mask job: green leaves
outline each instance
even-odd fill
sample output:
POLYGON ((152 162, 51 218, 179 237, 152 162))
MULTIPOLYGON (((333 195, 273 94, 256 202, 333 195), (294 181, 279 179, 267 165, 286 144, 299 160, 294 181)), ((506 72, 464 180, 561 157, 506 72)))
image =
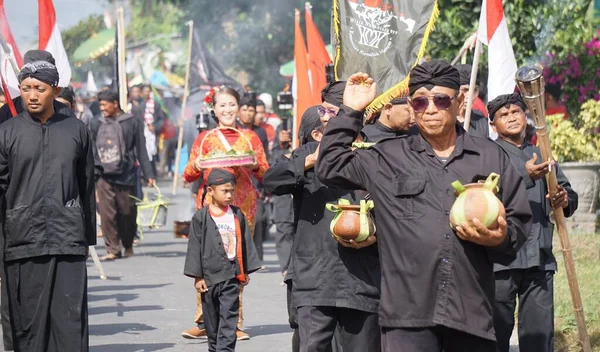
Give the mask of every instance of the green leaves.
POLYGON ((548 115, 547 120, 550 132, 550 142, 554 157, 560 162, 569 161, 600 161, 600 101, 589 100, 582 105, 578 120, 580 126, 576 127, 571 120, 564 120, 562 114, 549 116, 548 115))

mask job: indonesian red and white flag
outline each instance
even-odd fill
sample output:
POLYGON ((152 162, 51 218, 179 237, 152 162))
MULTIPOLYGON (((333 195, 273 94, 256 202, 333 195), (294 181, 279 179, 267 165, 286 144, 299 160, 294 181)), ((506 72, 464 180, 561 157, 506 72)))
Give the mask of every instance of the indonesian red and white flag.
POLYGON ((65 49, 62 40, 60 31, 57 23, 56 22, 56 15, 52 0, 38 0, 39 22, 39 49, 48 51, 52 54, 56 62, 56 66, 59 73, 59 87, 65 87, 69 86, 72 74, 71 69, 65 49))
POLYGON ((478 32, 478 39, 484 44, 488 46, 488 101, 492 100, 500 95, 513 93, 516 85, 515 80, 515 75, 517 70, 517 66, 503 9, 502 0, 483 0, 478 32))

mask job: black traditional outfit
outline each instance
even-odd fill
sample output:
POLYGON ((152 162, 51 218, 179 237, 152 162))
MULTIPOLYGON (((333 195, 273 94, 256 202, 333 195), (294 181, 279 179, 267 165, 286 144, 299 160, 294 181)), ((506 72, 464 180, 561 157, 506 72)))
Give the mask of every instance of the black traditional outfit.
MULTIPOLYGON (((280 269, 282 273, 287 272, 289 265, 294 235, 294 223, 293 200, 290 194, 284 195, 272 195, 271 200, 273 207, 273 221, 276 227, 275 238, 276 252, 278 257, 280 269)), ((291 148, 283 148, 277 145, 272 149, 270 164, 273 165, 282 159, 284 162, 291 153, 291 148)))
MULTIPOLYGON (((457 123, 456 128, 456 144, 453 152, 444 162, 437 156, 428 142, 420 133, 404 137, 385 140, 368 149, 351 150, 352 143, 362 128, 362 112, 343 106, 338 116, 330 120, 322 144, 316 167, 317 176, 328 186, 368 190, 375 202, 382 277, 379 323, 382 329, 382 351, 461 351, 468 347, 469 351, 495 351, 495 333, 493 325, 493 310, 494 292, 493 263, 511 263, 529 231, 531 215, 522 179, 503 150, 491 141, 469 136, 457 123), (492 171, 500 175, 500 200, 505 204, 508 227, 505 242, 495 247, 486 247, 459 239, 449 225, 450 210, 456 198, 451 183, 457 180, 464 184, 486 178, 492 171)), ((417 66, 412 70, 409 86, 411 93, 422 87, 443 86, 458 89, 458 72, 447 63, 432 61, 417 66)))
MULTIPOLYGON (((208 206, 197 211, 191 221, 190 233, 184 272, 185 276, 204 279, 209 290, 201 294, 204 323, 207 334, 210 352, 220 351, 234 351, 236 343, 236 331, 239 313, 241 283, 247 281, 247 276, 261 267, 257 252, 244 216, 239 208, 230 205, 235 221, 235 230, 237 239, 234 247, 235 256, 231 259, 225 250, 222 236, 208 206)), ((214 186, 229 183, 235 183, 235 175, 220 169, 213 169, 208 177, 207 185, 214 186)))
MULTIPOLYGON (((494 306, 494 322, 499 352, 508 352, 510 348, 510 338, 513 331, 517 295, 519 299, 519 348, 524 351, 552 352, 554 331, 553 288, 553 275, 557 269, 555 257, 552 252, 552 241, 554 226, 550 219, 552 209, 549 201, 546 197, 548 186, 545 177, 535 181, 530 178, 525 165, 535 154, 542 156, 539 147, 524 143, 521 147, 498 138, 497 142, 509 156, 511 161, 523 179, 527 190, 527 195, 533 216, 531 231, 525 244, 519 251, 515 260, 505 265, 494 264, 496 298, 494 306)), ((566 218, 572 216, 578 205, 578 196, 557 163, 555 165, 558 182, 568 193, 568 207, 563 209, 566 218)), ((519 94, 500 96, 488 104, 492 120, 496 111, 505 106, 518 105, 524 110, 525 106, 519 94)), ((543 162, 539 157, 537 164, 543 162)))
MULTIPOLYGON (((377 249, 375 245, 358 250, 341 246, 332 238, 329 227, 335 214, 325 209, 326 203, 337 203, 340 198, 348 199, 355 203, 361 200, 359 192, 327 187, 316 179, 313 168, 305 171, 305 158, 316 151, 318 143, 309 141, 293 152, 289 160, 282 160, 270 168, 265 175, 264 182, 267 189, 274 194, 292 194, 294 201, 294 213, 296 228, 291 260, 293 269, 292 304, 297 309, 300 338, 300 351, 327 351, 331 349, 332 342, 337 326, 341 328, 336 336, 344 351, 380 351, 380 340, 376 312, 378 306, 380 279, 377 249)), ((307 142, 311 132, 320 125, 319 115, 305 116, 300 132, 302 142, 307 142)))
MULTIPOLYGON (((2 219, 4 244, 3 248, 4 272, 2 286, 6 286, 10 310, 15 351, 32 352, 62 351, 77 352, 88 350, 87 291, 86 261, 89 245, 96 244, 96 203, 94 189, 95 168, 93 145, 86 127, 81 121, 56 111, 45 124, 25 111, 0 125, 0 195, 3 199, 2 219)), ((19 75, 19 82, 31 77, 55 87, 58 82, 58 73, 55 66, 46 60, 26 63, 19 75)))

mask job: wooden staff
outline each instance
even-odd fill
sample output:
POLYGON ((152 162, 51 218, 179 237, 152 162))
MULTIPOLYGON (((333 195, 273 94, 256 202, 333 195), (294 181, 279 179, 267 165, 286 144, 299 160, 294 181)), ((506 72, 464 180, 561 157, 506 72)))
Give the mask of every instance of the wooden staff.
POLYGON ((185 77, 184 88, 180 118, 178 122, 179 131, 178 136, 178 140, 175 163, 175 171, 173 179, 173 185, 172 194, 176 196, 177 190, 177 186, 179 175, 179 165, 181 156, 181 152, 183 143, 184 123, 185 111, 188 97, 189 93, 189 80, 191 64, 191 59, 193 36, 193 29, 194 25, 192 20, 187 23, 189 26, 189 35, 188 54, 185 77))
POLYGON ((474 94, 478 70, 479 60, 481 53, 481 42, 478 38, 476 41, 474 57, 472 67, 470 80, 469 89, 467 96, 467 104, 464 122, 464 128, 467 133, 470 129, 470 125, 474 94))
MULTIPOLYGON (((546 125, 544 98, 544 87, 543 68, 539 65, 531 67, 525 67, 519 70, 516 75, 516 80, 523 97, 529 109, 533 114, 535 122, 535 126, 538 139, 538 144, 541 150, 542 160, 554 160, 552 153, 548 132, 546 125)), ((586 326, 585 319, 579 286, 576 273, 564 212, 562 208, 553 209, 555 221, 557 228, 560 245, 565 264, 567 278, 572 300, 573 308, 575 314, 579 335, 581 345, 584 352, 591 352, 591 346, 586 326)), ((547 182, 550 196, 552 197, 557 193, 558 187, 558 183, 555 168, 550 167, 550 171, 546 175, 547 182)))
POLYGON ((101 280, 106 280, 107 278, 97 253, 94 246, 89 246, 89 248, 90 254, 92 258, 101 280))
POLYGON ((126 49, 125 36, 124 13, 123 8, 119 7, 117 10, 118 31, 117 34, 118 45, 118 49, 117 56, 118 62, 119 98, 119 102, 122 110, 126 112, 127 108, 127 81, 125 63, 126 58, 125 55, 126 49))

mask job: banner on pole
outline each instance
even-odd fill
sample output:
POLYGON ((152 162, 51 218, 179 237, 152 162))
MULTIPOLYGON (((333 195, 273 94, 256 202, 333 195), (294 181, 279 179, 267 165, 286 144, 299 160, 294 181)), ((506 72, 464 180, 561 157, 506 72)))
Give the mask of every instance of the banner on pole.
POLYGON ((367 73, 376 80, 379 95, 367 108, 367 115, 376 112, 395 97, 406 95, 408 91, 408 75, 413 66, 423 57, 429 35, 439 14, 437 0, 333 0, 333 22, 332 41, 335 55, 334 68, 336 80, 344 80, 354 73, 361 72, 367 73))

